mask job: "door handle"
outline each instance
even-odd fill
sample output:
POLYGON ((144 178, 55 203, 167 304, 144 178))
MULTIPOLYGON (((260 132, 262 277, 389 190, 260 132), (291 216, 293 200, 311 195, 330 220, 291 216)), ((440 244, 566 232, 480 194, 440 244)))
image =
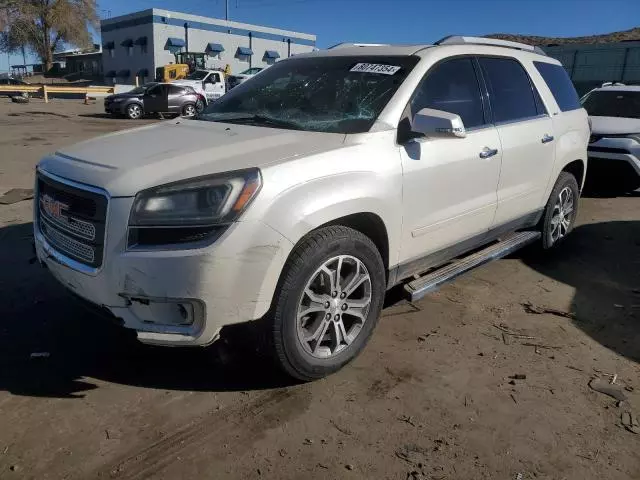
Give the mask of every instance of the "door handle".
POLYGON ((554 137, 550 135, 546 134, 542 137, 541 142, 544 143, 548 143, 554 140, 554 137))
POLYGON ((485 159, 493 156, 497 154, 499 149, 495 149, 485 148, 479 153, 479 158, 485 159))

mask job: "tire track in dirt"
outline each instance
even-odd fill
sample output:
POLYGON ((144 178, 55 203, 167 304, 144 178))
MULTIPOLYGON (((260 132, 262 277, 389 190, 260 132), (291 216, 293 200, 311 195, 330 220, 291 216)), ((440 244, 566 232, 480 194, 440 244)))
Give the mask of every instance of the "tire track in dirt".
MULTIPOLYGON (((190 458, 195 460, 199 457, 201 449, 207 446, 221 446, 226 443, 240 445, 244 448, 258 440, 265 431, 297 416, 306 411, 311 401, 311 394, 307 386, 300 386, 263 393, 248 402, 236 407, 213 411, 189 422, 187 426, 178 429, 156 442, 121 458, 85 478, 116 478, 120 480, 132 480, 152 477, 171 465, 178 456, 184 461, 190 458)), ((207 455, 207 460, 222 459, 215 451, 211 455, 207 455)))

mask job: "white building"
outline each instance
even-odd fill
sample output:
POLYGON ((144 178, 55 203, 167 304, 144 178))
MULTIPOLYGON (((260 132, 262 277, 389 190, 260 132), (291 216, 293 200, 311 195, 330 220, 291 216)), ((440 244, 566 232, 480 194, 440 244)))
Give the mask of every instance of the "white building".
POLYGON ((174 51, 202 52, 207 54, 207 66, 214 68, 230 65, 232 73, 238 73, 251 67, 263 67, 283 58, 300 53, 313 51, 317 36, 302 33, 158 9, 154 8, 101 21, 103 72, 108 81, 114 78, 117 83, 134 83, 137 75, 143 83, 154 79, 156 68, 175 62, 174 51))

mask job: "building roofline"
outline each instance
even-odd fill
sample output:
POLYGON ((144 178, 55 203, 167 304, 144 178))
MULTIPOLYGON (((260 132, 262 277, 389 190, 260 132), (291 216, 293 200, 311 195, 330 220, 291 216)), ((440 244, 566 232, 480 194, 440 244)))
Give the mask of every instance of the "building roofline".
POLYGON ((187 22, 195 22, 237 29, 246 30, 288 37, 294 37, 314 42, 316 41, 316 35, 270 27, 224 20, 213 17, 208 17, 166 10, 162 9, 152 8, 108 19, 101 20, 101 27, 108 26, 112 28, 120 23, 150 16, 153 17, 164 17, 187 22))

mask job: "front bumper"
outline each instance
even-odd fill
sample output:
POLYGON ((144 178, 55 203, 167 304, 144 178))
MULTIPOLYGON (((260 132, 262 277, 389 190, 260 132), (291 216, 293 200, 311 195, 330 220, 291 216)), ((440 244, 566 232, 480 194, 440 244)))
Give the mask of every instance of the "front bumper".
POLYGON ((104 105, 105 111, 105 113, 112 114, 124 114, 124 102, 112 102, 108 103, 106 101, 104 105))
POLYGON ((92 269, 60 253, 45 238, 39 230, 37 215, 34 220, 34 234, 37 259, 47 267, 56 279, 75 294, 110 312, 126 327, 136 330, 138 338, 141 342, 162 345, 204 346, 216 341, 223 326, 259 319, 268 311, 281 271, 293 245, 280 234, 260 221, 237 222, 227 229, 212 245, 191 249, 174 249, 126 250, 127 226, 133 198, 110 198, 108 211, 103 263, 98 269, 92 269))
POLYGON ((640 177, 640 144, 633 139, 622 137, 608 137, 604 136, 594 143, 589 144, 588 149, 588 159, 590 167, 606 169, 608 167, 622 169, 629 172, 633 175, 640 177))

